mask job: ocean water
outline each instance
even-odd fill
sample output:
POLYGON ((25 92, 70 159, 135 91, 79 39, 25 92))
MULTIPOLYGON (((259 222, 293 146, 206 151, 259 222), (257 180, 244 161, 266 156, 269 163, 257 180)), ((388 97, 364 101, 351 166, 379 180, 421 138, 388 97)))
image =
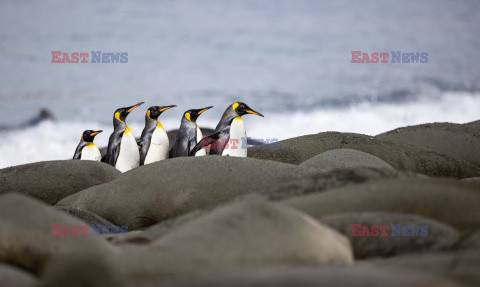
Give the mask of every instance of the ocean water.
POLYGON ((480 38, 477 31, 480 26, 480 2, 435 0, 415 1, 336 1, 296 0, 234 1, 217 0, 189 1, 25 1, 3 0, 0 4, 0 126, 13 125, 34 116, 42 108, 48 108, 58 119, 54 122, 46 122, 36 127, 0 133, 0 168, 35 161, 71 158, 84 129, 104 129, 95 142, 100 146, 106 145, 112 129, 112 114, 116 108, 146 101, 145 105, 132 112, 127 121, 136 135, 141 134, 145 110, 151 105, 179 105, 174 109, 165 112, 160 119, 167 130, 177 128, 184 110, 212 105, 216 107, 204 113, 197 122, 202 126, 214 127, 227 106, 236 101, 244 101, 266 117, 244 116, 248 135, 255 138, 285 138, 324 131, 343 131, 374 135, 401 126, 432 122, 469 122, 480 118, 480 38), (51 64, 51 53, 54 49, 64 52, 128 52, 128 64, 51 64), (351 64, 351 51, 376 52, 428 52, 428 64, 351 64))

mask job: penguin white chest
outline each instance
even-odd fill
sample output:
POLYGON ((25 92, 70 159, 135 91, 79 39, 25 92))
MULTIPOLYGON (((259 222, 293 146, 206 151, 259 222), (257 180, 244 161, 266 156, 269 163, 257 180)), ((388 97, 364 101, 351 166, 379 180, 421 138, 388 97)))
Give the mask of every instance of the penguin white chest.
POLYGON ((163 128, 157 127, 153 132, 149 148, 148 149, 144 164, 148 164, 154 162, 162 160, 167 158, 169 146, 169 140, 167 134, 163 128))
MULTIPOLYGON (((197 135, 196 142, 197 144, 202 140, 203 136, 203 135, 199 127, 198 126, 196 127, 197 131, 197 135)), ((206 150, 202 148, 203 149, 201 149, 195 153, 195 156, 206 156, 206 150)))
POLYGON ((95 144, 91 143, 90 144, 84 147, 81 152, 81 156, 80 159, 83 160, 100 161, 101 159, 101 154, 98 148, 95 144))
POLYGON ((232 122, 230 128, 230 134, 229 132, 230 138, 228 144, 222 153, 222 156, 247 157, 246 138, 246 130, 243 121, 240 117, 236 117, 232 122))
POLYGON ((115 166, 119 171, 124 172, 130 170, 139 166, 140 156, 138 146, 134 137, 132 133, 128 127, 124 133, 121 142, 120 146, 120 150, 117 161, 115 166))

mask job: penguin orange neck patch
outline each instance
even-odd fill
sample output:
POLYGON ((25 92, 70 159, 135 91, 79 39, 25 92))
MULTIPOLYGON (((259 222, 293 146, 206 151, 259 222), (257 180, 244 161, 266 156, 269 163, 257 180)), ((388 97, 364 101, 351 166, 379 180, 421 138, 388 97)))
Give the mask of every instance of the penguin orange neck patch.
POLYGON ((238 121, 243 123, 243 121, 241 117, 239 116, 235 118, 234 117, 234 121, 238 121))
POLYGON ((158 128, 163 129, 163 125, 157 120, 157 124, 156 128, 158 128))

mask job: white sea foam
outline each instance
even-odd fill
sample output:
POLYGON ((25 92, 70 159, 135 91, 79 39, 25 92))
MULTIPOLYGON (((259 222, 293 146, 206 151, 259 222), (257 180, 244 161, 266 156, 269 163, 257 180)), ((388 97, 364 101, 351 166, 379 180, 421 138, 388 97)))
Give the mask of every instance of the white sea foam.
MULTIPOLYGON (((465 93, 446 93, 440 98, 401 104, 373 104, 367 103, 348 108, 315 110, 310 112, 283 113, 279 114, 265 113, 265 118, 248 115, 243 117, 247 128, 247 135, 254 138, 269 139, 273 138, 282 139, 326 131, 353 132, 374 135, 402 126, 433 122, 445 122, 464 123, 480 119, 480 95, 465 93)), ((107 145, 109 136, 113 129, 111 125, 106 125, 93 122, 74 122, 60 121, 58 122, 45 122, 38 126, 21 130, 0 133, 0 168, 37 161, 70 159, 80 139, 81 133, 86 129, 103 129, 104 133, 99 134, 94 141, 100 147, 107 145)), ((179 117, 167 117, 161 120, 167 130, 179 128, 179 117)), ((211 116, 197 120, 201 126, 215 127, 217 119, 211 116)), ((139 136, 143 127, 143 122, 128 123, 135 135, 139 136)), ((222 111, 217 111, 216 117, 222 111)))
POLYGON ((266 115, 265 119, 259 119, 251 117, 244 117, 246 121, 248 136, 257 137, 283 139, 296 136, 327 131, 351 132, 374 135, 404 126, 433 122, 443 122, 464 123, 480 119, 480 95, 467 93, 448 93, 439 98, 401 104, 386 103, 378 104, 365 103, 345 109, 333 109, 317 110, 309 113, 297 112, 292 114, 266 115))

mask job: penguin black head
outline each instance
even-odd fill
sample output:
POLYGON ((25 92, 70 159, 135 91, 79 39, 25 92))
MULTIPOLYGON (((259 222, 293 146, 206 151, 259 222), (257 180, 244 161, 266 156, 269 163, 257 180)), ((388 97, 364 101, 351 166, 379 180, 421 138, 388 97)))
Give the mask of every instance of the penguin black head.
POLYGON ((104 131, 100 130, 96 131, 90 130, 85 130, 82 135, 82 140, 85 142, 93 142, 94 139, 96 135, 104 131))
POLYGON ((252 109, 246 104, 242 102, 237 102, 232 104, 232 109, 240 116, 247 114, 254 114, 259 116, 264 117, 262 114, 252 109))
POLYGON ((184 119, 185 117, 188 121, 193 122, 195 123, 198 117, 205 111, 211 108, 213 108, 213 106, 209 106, 201 109, 193 109, 189 110, 184 113, 184 119))
POLYGON ((150 119, 155 120, 159 117, 160 114, 167 110, 171 108, 176 107, 176 105, 172 105, 168 106, 152 106, 147 110, 146 114, 150 119))
POLYGON ((120 108, 115 111, 114 116, 114 122, 115 124, 115 120, 125 123, 126 118, 129 114, 132 111, 139 106, 145 102, 141 102, 137 104, 129 107, 120 108))

